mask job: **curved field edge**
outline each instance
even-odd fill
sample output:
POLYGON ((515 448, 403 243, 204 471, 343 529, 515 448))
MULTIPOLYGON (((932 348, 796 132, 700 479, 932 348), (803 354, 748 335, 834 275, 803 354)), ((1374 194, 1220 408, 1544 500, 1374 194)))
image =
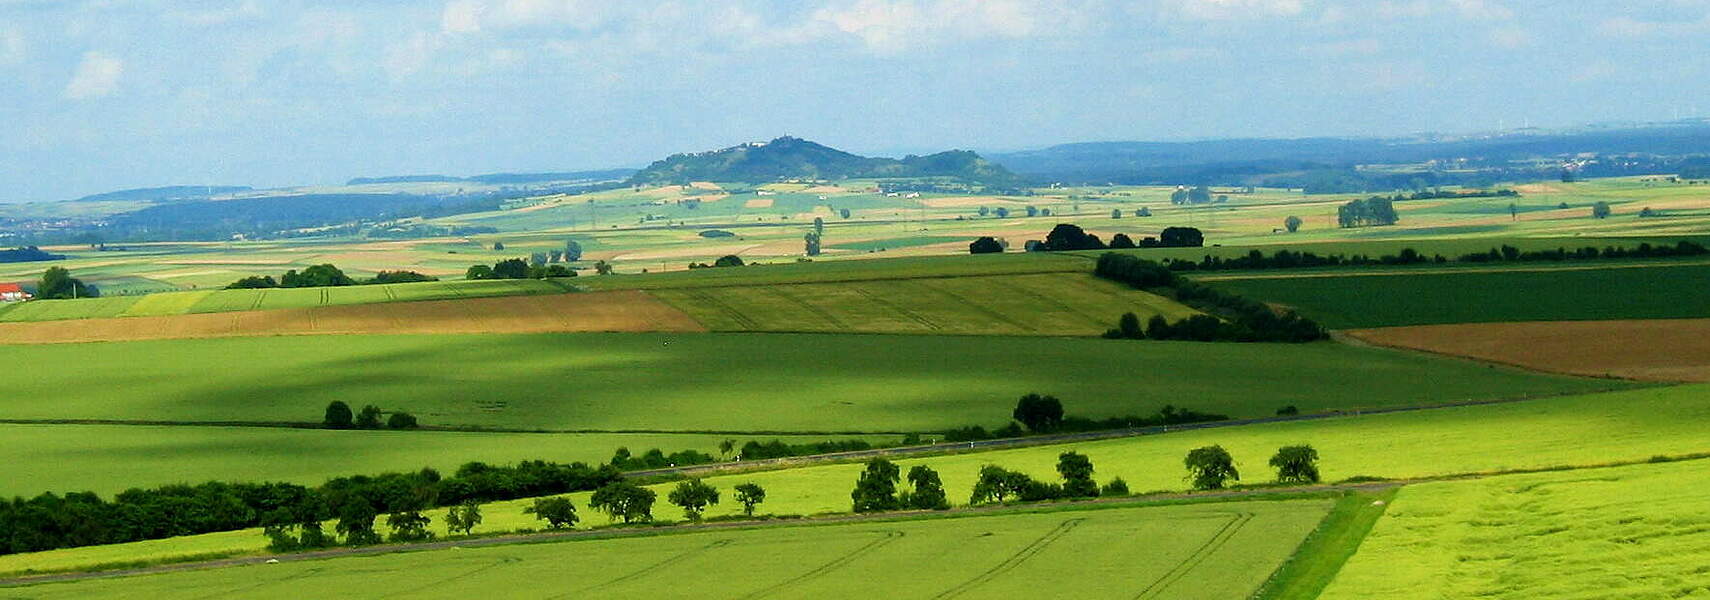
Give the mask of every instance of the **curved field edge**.
POLYGON ((1369 344, 1498 363, 1538 371, 1583 376, 1669 382, 1710 382, 1710 319, 1658 319, 1650 320, 1566 321, 1433 325, 1351 330, 1340 332, 1369 344))
MULTIPOLYGON (((1042 480, 1055 480, 1057 455, 1070 450, 1086 454, 1094 463, 1099 482, 1121 476, 1136 490, 1184 490, 1180 458, 1191 448, 1220 443, 1233 454, 1250 483, 1268 480, 1261 464, 1279 446, 1308 443, 1320 450, 1325 480, 1336 481, 1363 475, 1406 480, 1649 461, 1654 456, 1706 456, 1710 449, 1701 432, 1710 424, 1710 408, 1702 400, 1710 386, 1698 385, 1317 421, 1256 425, 1113 440, 896 460, 903 470, 922 463, 940 471, 951 501, 961 504, 968 497, 978 470, 988 463, 1022 471, 1042 480)), ((0 572, 76 569, 81 565, 221 552, 236 554, 261 552, 266 543, 258 529, 143 542, 0 557, 0 572)), ((704 481, 726 491, 741 483, 760 483, 769 493, 762 514, 793 515, 849 512, 848 491, 863 468, 861 464, 836 464, 708 477, 704 481)), ((521 512, 532 500, 494 502, 482 507, 487 520, 477 532, 490 533, 540 527, 521 512)), ((728 502, 709 509, 708 516, 729 518, 742 514, 740 505, 728 502)), ((681 520, 682 511, 662 504, 654 509, 658 519, 681 520)), ((569 495, 578 507, 586 507, 589 493, 569 495)), ((588 512, 584 526, 603 524, 606 519, 588 512)), ((672 484, 663 482, 652 487, 662 495, 672 484)), ((438 524, 444 511, 429 513, 438 524)))
POLYGON ((1360 545, 1396 495, 1398 487, 1371 492, 1351 491, 1342 496, 1320 524, 1283 565, 1254 596, 1255 600, 1314 600, 1327 587, 1360 545))
MULTIPOLYGON (((1073 504, 965 513, 902 515, 837 522, 789 522, 597 532, 561 539, 537 538, 450 541, 436 546, 374 548, 371 555, 286 557, 278 566, 251 560, 235 566, 8 588, 9 594, 41 598, 163 591, 230 594, 242 590, 244 597, 286 597, 346 572, 362 573, 365 580, 403 576, 416 583, 439 581, 443 585, 412 588, 412 595, 453 596, 504 582, 530 581, 530 588, 571 592, 597 587, 619 596, 744 596, 768 591, 791 597, 847 597, 853 590, 902 567, 918 574, 890 587, 892 597, 948 597, 960 591, 983 597, 992 591, 1056 581, 1053 588, 1082 597, 1130 598, 1148 585, 1172 598, 1217 598, 1248 595, 1294 549, 1333 504, 1321 497, 1281 500, 1146 504, 1073 504), (496 573, 493 581, 468 581, 456 575, 498 556, 516 557, 514 566, 573 574, 575 580, 560 582, 549 574, 496 573), (674 588, 687 574, 715 564, 747 564, 755 567, 690 588, 674 588), (1150 540, 1146 545, 1115 543, 1137 537, 1150 540), (1116 578, 1103 576, 1117 569, 1131 576, 1116 578)), ((395 587, 377 586, 375 594, 394 593, 395 587)))

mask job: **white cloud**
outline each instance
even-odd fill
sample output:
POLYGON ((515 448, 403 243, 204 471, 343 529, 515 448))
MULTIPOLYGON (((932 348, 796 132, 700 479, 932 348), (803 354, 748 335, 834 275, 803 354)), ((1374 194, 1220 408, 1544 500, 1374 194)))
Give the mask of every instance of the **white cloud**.
POLYGON ((25 60, 27 53, 27 46, 23 34, 15 30, 0 28, 0 66, 20 64, 25 60))
POLYGON ((1640 20, 1625 16, 1608 19, 1599 24, 1598 31, 1606 36, 1636 38, 1658 36, 1674 36, 1710 32, 1710 14, 1696 21, 1685 21, 1665 22, 1640 20))
POLYGON ((417 32, 405 40, 392 44, 387 47, 381 60, 381 65, 394 79, 401 78, 417 73, 426 67, 443 44, 442 40, 436 35, 425 32, 417 32))
POLYGON ((1380 52, 1383 47, 1381 42, 1372 38, 1361 38, 1357 39, 1345 40, 1304 45, 1300 48, 1303 53, 1311 55, 1335 57, 1352 55, 1356 56, 1374 54, 1380 52))
POLYGON ((1215 20, 1238 18, 1297 16, 1306 10, 1306 0, 1171 0, 1178 12, 1185 16, 1198 19, 1215 20))
POLYGON ((441 30, 450 33, 468 33, 489 29, 560 28, 591 30, 612 19, 616 11, 635 6, 622 2, 607 2, 595 0, 454 0, 446 4, 441 14, 440 24, 441 30))
MULTIPOLYGON (((1073 15, 1073 11, 1061 6, 1052 6, 1017 0, 858 0, 852 3, 820 8, 812 14, 806 27, 811 31, 853 36, 861 40, 867 48, 881 52, 893 52, 910 46, 929 45, 950 39, 1023 38, 1045 33, 1067 23, 1073 15)), ((796 33, 795 38, 811 37, 796 33)))
POLYGON ((117 89, 118 82, 123 70, 123 61, 99 52, 91 51, 84 53, 81 60, 63 93, 67 99, 85 99, 102 97, 110 94, 117 89))
POLYGON ((193 8, 172 11, 166 14, 168 18, 189 24, 203 26, 222 25, 235 21, 253 19, 263 15, 261 8, 254 0, 247 0, 234 6, 211 8, 193 8))
POLYGON ((1501 27, 1490 30, 1487 34, 1492 43, 1502 48, 1515 49, 1531 45, 1534 39, 1532 35, 1528 30, 1517 27, 1501 27))
POLYGON ((1449 4, 1453 6, 1463 17, 1476 20, 1506 20, 1514 17, 1513 11, 1501 5, 1485 0, 1449 0, 1449 4))
POLYGON ((441 15, 441 30, 450 33, 467 33, 481 31, 480 20, 485 8, 483 4, 474 0, 457 0, 447 4, 441 15))

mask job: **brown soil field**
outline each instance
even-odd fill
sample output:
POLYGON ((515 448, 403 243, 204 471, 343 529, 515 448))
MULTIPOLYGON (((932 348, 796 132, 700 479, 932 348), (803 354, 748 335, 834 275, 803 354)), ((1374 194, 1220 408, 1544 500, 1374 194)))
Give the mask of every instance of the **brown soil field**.
POLYGON ((1663 319, 1649 320, 1579 321, 1438 325, 1352 330, 1343 333, 1371 344, 1466 357, 1542 371, 1589 376, 1672 382, 1710 382, 1710 319, 1663 319))
POLYGON ((773 206, 775 200, 772 198, 755 198, 744 201, 744 208, 768 208, 773 206))
POLYGON ((603 292, 333 306, 298 309, 0 324, 0 343, 23 344, 282 335, 477 333, 609 332, 698 332, 706 329, 686 314, 640 291, 603 292))

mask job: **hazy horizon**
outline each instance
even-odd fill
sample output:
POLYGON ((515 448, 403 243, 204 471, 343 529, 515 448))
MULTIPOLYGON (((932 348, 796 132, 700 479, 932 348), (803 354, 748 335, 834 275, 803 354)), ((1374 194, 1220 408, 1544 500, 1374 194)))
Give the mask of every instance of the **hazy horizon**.
POLYGON ((1615 121, 1661 121, 1700 115, 1710 84, 1710 60, 1690 42, 1710 33, 1710 0, 1580 3, 1568 12, 1558 3, 1485 0, 1340 1, 1298 0, 1086 1, 1044 4, 1008 0, 841 0, 812 2, 606 3, 553 0, 410 2, 0 2, 0 148, 0 202, 63 200, 116 189, 182 184, 283 185, 335 184, 359 176, 583 170, 640 166, 663 156, 791 134, 862 154, 894 155, 951 149, 1014 150, 1085 141, 1394 136, 1426 131, 1454 133, 1615 121))

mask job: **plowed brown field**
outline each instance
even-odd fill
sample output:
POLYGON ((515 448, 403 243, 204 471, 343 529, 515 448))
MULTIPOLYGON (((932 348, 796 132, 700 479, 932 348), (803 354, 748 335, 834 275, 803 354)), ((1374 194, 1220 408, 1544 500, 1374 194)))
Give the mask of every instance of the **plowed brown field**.
POLYGON ((604 292, 331 306, 298 309, 0 324, 0 343, 51 343, 186 338, 284 335, 403 333, 486 333, 704 331, 704 327, 684 313, 638 291, 604 292))
POLYGON ((1576 321, 1436 325, 1354 330, 1343 332, 1367 343, 1466 357, 1538 370, 1579 375, 1658 381, 1683 381, 1710 382, 1710 319, 1659 319, 1649 320, 1576 321))

